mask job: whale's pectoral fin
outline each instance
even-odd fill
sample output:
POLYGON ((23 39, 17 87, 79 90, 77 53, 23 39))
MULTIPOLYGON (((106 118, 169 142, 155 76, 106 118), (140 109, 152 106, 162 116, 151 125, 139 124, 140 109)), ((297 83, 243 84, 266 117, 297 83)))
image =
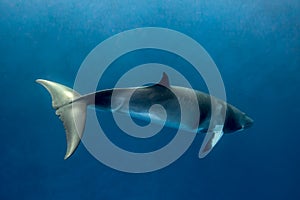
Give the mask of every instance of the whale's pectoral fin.
POLYGON ((205 137, 199 152, 199 158, 203 158, 210 152, 220 139, 222 137, 223 133, 223 125, 216 125, 213 130, 207 132, 207 133, 205 137))
POLYGON ((111 103, 111 110, 112 112, 116 112, 121 109, 124 105, 125 104, 125 100, 121 98, 122 99, 118 98, 114 97, 116 98, 112 98, 111 103))

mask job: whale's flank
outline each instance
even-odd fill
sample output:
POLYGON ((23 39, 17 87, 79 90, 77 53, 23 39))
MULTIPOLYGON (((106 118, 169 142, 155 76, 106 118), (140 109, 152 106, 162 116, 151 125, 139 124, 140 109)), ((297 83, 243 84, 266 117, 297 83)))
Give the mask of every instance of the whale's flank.
POLYGON ((168 76, 164 73, 162 79, 156 84, 148 86, 129 88, 115 88, 98 91, 89 94, 81 95, 72 89, 60 84, 54 82, 38 79, 37 82, 45 87, 49 92, 52 98, 52 105, 63 122, 66 133, 67 143, 67 150, 65 159, 71 156, 76 149, 81 139, 84 130, 86 119, 86 107, 90 105, 103 111, 116 112, 126 114, 130 117, 135 117, 144 120, 148 120, 149 114, 149 108, 155 104, 163 106, 168 114, 166 120, 160 108, 151 114, 155 122, 159 123, 163 121, 165 126, 176 128, 181 128, 188 131, 200 133, 206 133, 205 137, 199 152, 199 158, 203 158, 211 151, 221 138, 223 134, 231 133, 243 130, 252 126, 253 120, 244 113, 235 107, 219 99, 199 91, 188 88, 177 86, 170 86, 168 76), (201 114, 199 120, 193 107, 194 98, 201 114), (187 114, 181 121, 181 106, 187 114), (180 106, 178 101, 180 98, 180 106))

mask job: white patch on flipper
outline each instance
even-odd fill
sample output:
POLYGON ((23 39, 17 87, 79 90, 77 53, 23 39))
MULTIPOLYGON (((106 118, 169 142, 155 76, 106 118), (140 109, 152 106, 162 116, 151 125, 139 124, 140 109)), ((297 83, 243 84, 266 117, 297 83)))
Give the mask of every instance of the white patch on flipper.
POLYGON ((199 158, 203 158, 210 152, 220 139, 222 137, 223 133, 223 125, 216 125, 214 129, 211 131, 207 132, 206 136, 205 137, 199 152, 199 158))

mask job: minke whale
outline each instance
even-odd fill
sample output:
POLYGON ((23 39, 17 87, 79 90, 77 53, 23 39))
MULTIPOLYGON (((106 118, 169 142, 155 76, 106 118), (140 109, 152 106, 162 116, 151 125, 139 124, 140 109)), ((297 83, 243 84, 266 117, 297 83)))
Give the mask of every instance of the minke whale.
POLYGON ((244 113, 235 107, 227 103, 208 94, 188 88, 170 85, 168 75, 164 73, 159 83, 148 86, 130 88, 118 88, 103 90, 84 95, 81 95, 72 89, 61 84, 46 80, 38 79, 35 81, 46 88, 52 97, 52 106, 63 123, 66 132, 67 148, 64 159, 69 158, 74 152, 79 144, 84 131, 86 119, 86 110, 88 106, 93 106, 97 109, 104 111, 124 113, 134 118, 149 120, 149 109, 152 105, 157 104, 163 106, 167 113, 167 118, 163 118, 161 109, 155 109, 151 113, 151 119, 154 118, 154 122, 160 123, 163 119, 165 121, 164 125, 178 128, 180 123, 184 125, 184 129, 199 133, 206 133, 205 137, 199 152, 199 158, 205 157, 213 148, 224 134, 236 132, 251 127, 254 121, 244 113), (186 107, 189 107, 193 94, 196 98, 200 113, 196 122, 192 111, 188 118, 181 122, 180 104, 186 107), (215 111, 218 116, 223 117, 223 123, 219 123, 218 120, 211 122, 212 118, 212 102, 216 102, 218 109, 215 111), (179 106, 178 98, 182 99, 179 106))

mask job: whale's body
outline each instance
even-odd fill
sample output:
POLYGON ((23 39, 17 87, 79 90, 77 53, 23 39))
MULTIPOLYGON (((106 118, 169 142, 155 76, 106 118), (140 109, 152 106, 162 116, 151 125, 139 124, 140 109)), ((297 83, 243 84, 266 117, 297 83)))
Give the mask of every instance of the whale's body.
POLYGON ((185 129, 186 130, 201 133, 207 133, 199 153, 200 158, 205 157, 212 149, 224 133, 230 133, 250 127, 254 121, 246 115, 233 106, 202 92, 188 88, 169 85, 168 76, 164 73, 163 77, 159 83, 150 86, 130 88, 123 88, 111 89, 99 91, 85 95, 81 95, 69 88, 60 84, 49 81, 38 79, 37 82, 44 86, 50 92, 52 99, 52 105, 60 119, 63 121, 67 137, 67 150, 65 159, 71 156, 77 147, 84 131, 86 116, 86 110, 87 106, 94 106, 99 110, 123 113, 139 119, 148 121, 150 117, 153 122, 158 123, 164 122, 166 126, 185 129), (154 105, 159 105, 164 108, 165 112, 161 109, 152 109, 154 105), (212 102, 214 102, 216 109, 212 109, 212 102), (212 116, 217 116, 217 119, 212 119, 212 116), (215 115, 211 114, 216 111, 215 115))

